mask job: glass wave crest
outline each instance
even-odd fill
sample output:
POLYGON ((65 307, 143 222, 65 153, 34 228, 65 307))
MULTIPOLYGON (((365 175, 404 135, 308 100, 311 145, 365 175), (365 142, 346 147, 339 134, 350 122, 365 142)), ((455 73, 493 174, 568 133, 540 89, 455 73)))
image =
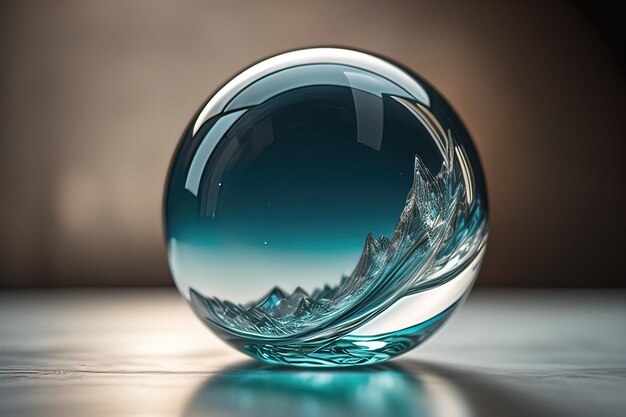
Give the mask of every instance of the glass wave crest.
POLYGON ((379 349, 370 349, 372 337, 354 336, 349 334, 371 321, 405 297, 443 285, 454 278, 481 254, 487 238, 486 215, 479 199, 474 199, 474 181, 463 147, 457 144, 449 131, 445 131, 428 116, 428 111, 418 104, 394 97, 415 111, 436 140, 444 158, 439 173, 433 175, 419 157, 415 157, 413 184, 392 236, 375 238, 368 233, 359 261, 351 274, 342 277, 337 285, 320 287, 309 293, 300 288, 288 294, 277 286, 257 300, 242 304, 204 295, 190 288, 190 302, 196 314, 213 330, 230 343, 252 355, 269 362, 302 365, 349 365, 379 362, 409 349, 411 343, 417 344, 438 327, 455 307, 459 300, 428 321, 388 335, 378 335, 375 339, 379 349))

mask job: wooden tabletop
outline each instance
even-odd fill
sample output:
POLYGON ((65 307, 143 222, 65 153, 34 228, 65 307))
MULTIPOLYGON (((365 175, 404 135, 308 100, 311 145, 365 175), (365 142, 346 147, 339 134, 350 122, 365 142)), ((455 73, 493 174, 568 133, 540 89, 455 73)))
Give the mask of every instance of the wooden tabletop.
POLYGON ((173 289, 94 290, 0 291, 0 416, 282 416, 432 416, 449 417, 496 416, 626 416, 626 292, 589 290, 518 290, 496 291, 476 290, 465 305, 442 330, 425 345, 386 365, 339 370, 287 369, 262 366, 224 345, 195 318, 182 298, 173 289))

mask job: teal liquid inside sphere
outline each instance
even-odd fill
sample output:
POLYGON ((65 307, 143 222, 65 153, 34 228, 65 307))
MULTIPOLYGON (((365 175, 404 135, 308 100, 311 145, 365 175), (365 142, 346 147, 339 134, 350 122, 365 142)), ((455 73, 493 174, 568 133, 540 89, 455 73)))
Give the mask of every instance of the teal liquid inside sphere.
POLYGON ((226 342, 250 356, 269 363, 305 366, 348 366, 381 362, 414 348, 438 329, 466 297, 478 273, 487 239, 487 202, 483 173, 469 134, 442 96, 412 72, 386 60, 360 52, 331 48, 292 51, 260 62, 235 77, 210 98, 190 124, 175 152, 167 181, 164 208, 169 264, 178 290, 187 299, 198 317, 226 342))

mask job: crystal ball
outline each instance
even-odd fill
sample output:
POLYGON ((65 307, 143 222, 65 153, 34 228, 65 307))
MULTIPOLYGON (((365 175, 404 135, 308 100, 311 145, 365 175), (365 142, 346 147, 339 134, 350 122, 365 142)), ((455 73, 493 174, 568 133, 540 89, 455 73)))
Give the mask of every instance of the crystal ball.
POLYGON ((487 239, 487 204, 485 183, 478 156, 467 130, 444 98, 413 71, 384 58, 357 51, 333 48, 296 50, 266 59, 241 72, 210 97, 191 121, 174 154, 165 188, 164 221, 169 264, 175 284, 199 318, 226 343, 255 358, 273 364, 304 366, 348 366, 382 362, 418 346, 441 326, 466 297, 479 271, 487 239))

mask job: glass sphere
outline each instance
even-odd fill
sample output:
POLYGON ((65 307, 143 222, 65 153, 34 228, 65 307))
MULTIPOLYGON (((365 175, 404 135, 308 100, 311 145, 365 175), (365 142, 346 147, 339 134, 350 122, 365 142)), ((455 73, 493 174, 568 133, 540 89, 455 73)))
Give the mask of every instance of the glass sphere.
POLYGON ((463 301, 478 273, 487 238, 487 209, 486 190, 480 164, 469 134, 441 95, 414 73, 390 61, 361 52, 329 47, 288 52, 268 59, 245 70, 217 91, 193 118, 174 155, 166 185, 164 211, 169 263, 177 288, 203 322, 229 344, 255 358, 269 363, 308 366, 345 366, 381 362, 412 349, 433 333, 463 301))

